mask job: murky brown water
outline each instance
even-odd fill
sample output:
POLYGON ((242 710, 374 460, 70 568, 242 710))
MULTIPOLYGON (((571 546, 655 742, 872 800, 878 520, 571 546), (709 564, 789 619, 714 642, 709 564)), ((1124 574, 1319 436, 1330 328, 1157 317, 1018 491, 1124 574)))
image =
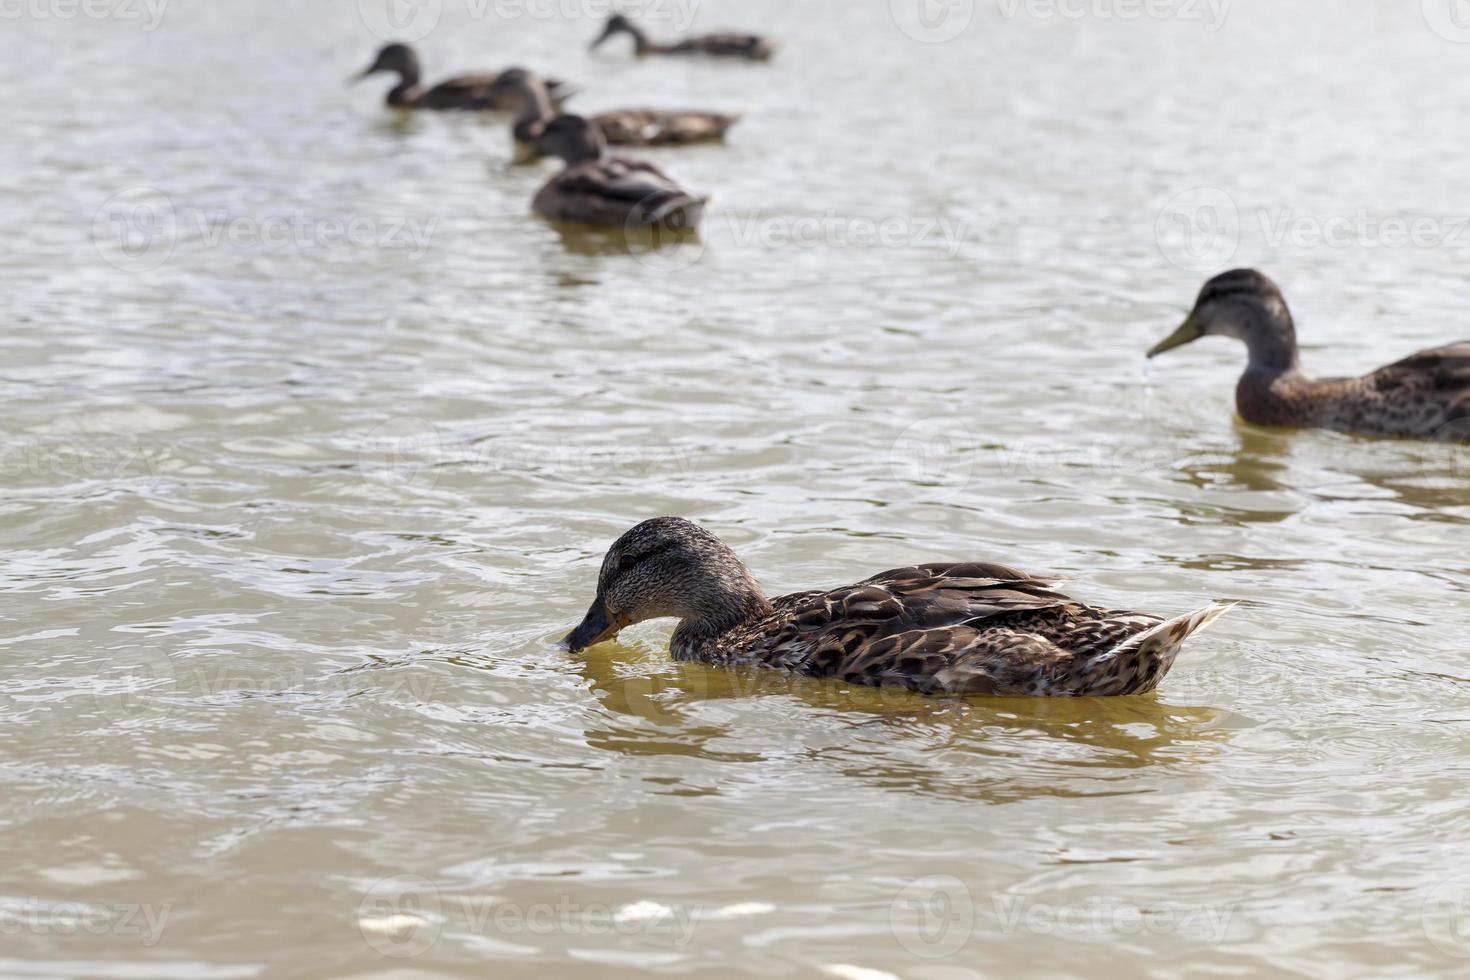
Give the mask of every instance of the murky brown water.
POLYGON ((1207 273, 1258 264, 1285 285, 1316 369, 1354 372, 1467 333, 1470 191, 1463 174, 1470 45, 1435 2, 1315 4, 1154 5, 1175 16, 1121 19, 1128 4, 983 1, 960 37, 921 44, 896 27, 886 3, 705 2, 695 25, 763 28, 787 44, 771 67, 630 61, 620 45, 589 58, 595 3, 547 19, 452 1, 421 45, 430 75, 522 61, 574 80, 588 109, 647 102, 749 110, 728 146, 658 154, 687 184, 717 195, 703 249, 631 254, 606 236, 561 236, 526 213, 544 170, 511 170, 504 126, 459 116, 394 120, 378 106, 386 83, 343 88, 376 47, 355 3, 170 2, 160 21, 42 17, 16 4, 0 26, 6 327, 0 331, 0 664, 0 976, 210 978, 836 974, 843 977, 1452 976, 1470 969, 1470 548, 1470 459, 1453 447, 1252 431, 1230 418, 1239 348, 1204 343, 1144 369, 1142 352, 1174 326, 1207 273), (837 584, 911 561, 985 558, 1064 575, 1078 596, 1165 613, 1230 598, 1245 604, 1190 646, 1156 697, 1097 703, 943 702, 668 663, 662 623, 574 659, 551 645, 584 611, 604 546, 638 519, 667 512, 703 520, 737 547, 772 591, 837 584))

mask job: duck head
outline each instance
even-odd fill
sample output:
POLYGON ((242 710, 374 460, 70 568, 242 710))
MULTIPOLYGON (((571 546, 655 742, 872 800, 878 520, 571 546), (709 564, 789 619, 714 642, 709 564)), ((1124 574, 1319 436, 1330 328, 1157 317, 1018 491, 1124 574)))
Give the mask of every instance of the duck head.
POLYGON ((523 68, 510 68, 500 73, 489 92, 494 103, 512 106, 517 115, 511 126, 517 152, 517 162, 525 162, 540 155, 534 145, 556 113, 546 84, 538 75, 523 68))
POLYGON ((1149 359, 1207 336, 1228 336, 1244 342, 1248 346, 1252 368, 1281 371, 1295 367, 1297 362, 1297 343, 1293 319, 1282 293, 1270 278, 1253 269, 1238 269, 1216 276, 1204 285, 1190 314, 1176 331, 1148 352, 1149 359))
POLYGON ((635 45, 640 52, 646 48, 647 42, 647 37, 628 17, 620 13, 615 13, 609 19, 602 32, 592 43, 589 50, 595 50, 610 39, 620 34, 626 33, 634 38, 635 45))
POLYGON ((352 81, 359 81, 379 72, 397 73, 405 82, 416 83, 420 76, 420 64, 416 53, 410 46, 400 43, 392 43, 381 48, 372 64, 360 73, 353 77, 352 81))
POLYGON ((595 598, 581 624, 561 642, 564 648, 574 653, 615 638, 623 628, 648 620, 666 618, 681 619, 680 634, 714 636, 771 609, 754 577, 737 556, 712 533, 685 519, 666 517, 643 521, 616 541, 602 562, 595 598))
POLYGON ((542 155, 559 157, 569 166, 585 162, 603 159, 608 152, 606 139, 600 128, 589 119, 575 115, 566 115, 554 119, 547 123, 535 144, 536 150, 542 155))

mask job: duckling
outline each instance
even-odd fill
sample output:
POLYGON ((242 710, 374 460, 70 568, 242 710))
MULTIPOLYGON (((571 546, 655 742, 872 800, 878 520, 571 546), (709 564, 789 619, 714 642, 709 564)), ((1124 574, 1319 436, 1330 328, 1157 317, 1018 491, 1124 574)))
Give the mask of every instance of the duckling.
POLYGON ((611 38, 621 33, 629 34, 634 39, 636 55, 684 55, 688 54, 762 61, 767 61, 775 54, 776 46, 772 41, 757 35, 730 33, 720 33, 693 37, 673 43, 661 43, 650 40, 645 32, 623 14, 614 14, 607 23, 603 32, 590 46, 593 51, 611 38))
POLYGON ((989 563, 930 564, 887 571, 852 586, 767 598, 747 566, 712 533, 687 520, 667 516, 643 522, 621 536, 602 562, 595 598, 583 621, 561 644, 573 653, 612 639, 630 625, 658 618, 679 619, 671 641, 672 658, 727 667, 753 665, 868 686, 895 686, 926 694, 983 694, 1005 696, 1116 696, 1151 692, 1170 669, 1185 640, 1210 624, 1230 607, 1215 605, 1169 621, 1152 615, 1095 608, 1061 594, 1048 583, 1013 568, 989 563))
MULTIPOLYGON (((420 63, 416 52, 407 44, 393 43, 382 47, 371 65, 351 80, 357 82, 379 72, 396 73, 401 81, 388 92, 386 105, 402 109, 453 110, 463 109, 501 111, 511 108, 513 104, 498 102, 492 91, 499 73, 477 73, 454 77, 429 88, 422 87, 420 63)), ((559 102, 569 96, 563 83, 548 79, 546 85, 554 102, 559 102)))
POLYGON ((1148 352, 1149 359, 1208 335, 1230 336, 1247 344, 1249 363, 1236 391, 1237 410, 1246 421, 1263 426, 1322 428, 1345 433, 1438 439, 1463 439, 1470 431, 1470 340, 1420 352, 1360 378, 1313 378, 1302 370, 1293 318, 1278 286, 1257 270, 1239 269, 1216 276, 1204 285, 1189 316, 1175 332, 1148 352))
MULTIPOLYGON (((610 146, 659 146, 682 145, 720 140, 742 116, 699 111, 679 111, 643 109, 610 110, 590 118, 601 131, 610 146)), ((512 129, 518 162, 526 162, 541 156, 536 144, 545 127, 557 115, 545 81, 533 73, 521 68, 513 68, 502 73, 491 91, 498 102, 519 105, 512 129)))
POLYGON ((692 195, 651 164, 610 156, 604 135, 592 121, 570 114, 547 122, 535 144, 542 155, 559 157, 568 165, 537 193, 533 206, 536 212, 552 221, 658 229, 688 233, 698 227, 708 198, 692 195))

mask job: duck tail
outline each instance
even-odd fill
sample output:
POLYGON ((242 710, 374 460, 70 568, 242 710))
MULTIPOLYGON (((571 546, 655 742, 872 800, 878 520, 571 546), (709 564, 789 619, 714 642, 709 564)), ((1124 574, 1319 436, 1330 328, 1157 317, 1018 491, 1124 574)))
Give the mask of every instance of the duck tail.
POLYGON ((1144 693, 1153 689, 1168 672, 1186 640, 1207 628, 1216 620, 1234 607, 1238 603, 1224 603, 1211 605, 1160 624, 1130 638, 1117 646, 1109 656, 1113 662, 1135 662, 1144 668, 1134 676, 1143 682, 1141 686, 1123 693, 1144 693))
POLYGON ((648 215, 649 224, 672 231, 693 232, 697 229, 702 220, 709 198, 682 195, 660 205, 648 215))

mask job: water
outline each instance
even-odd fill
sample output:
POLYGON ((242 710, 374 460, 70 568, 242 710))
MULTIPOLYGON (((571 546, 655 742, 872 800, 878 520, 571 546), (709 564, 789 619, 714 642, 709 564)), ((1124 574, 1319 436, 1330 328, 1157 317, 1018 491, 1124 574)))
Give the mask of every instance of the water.
POLYGON ((454 1, 421 46, 429 76, 521 61, 575 81, 587 110, 646 102, 749 111, 727 145, 651 155, 714 202, 704 248, 630 254, 614 237, 560 234, 527 214, 543 169, 511 169, 504 124, 462 117, 390 118, 380 80, 344 88, 377 46, 353 4, 173 1, 159 23, 6 15, 1 185, 7 327, 0 334, 3 458, 0 588, 0 976, 129 978, 753 975, 1090 977, 1459 975, 1470 952, 1465 786, 1470 754, 1466 456, 1454 447, 1253 430, 1231 420, 1240 348, 1214 340, 1143 367, 1142 352, 1174 328, 1208 273, 1255 264, 1283 283, 1317 371, 1359 371, 1464 334, 1466 47, 1436 34, 1417 4, 1231 5, 1224 20, 1105 17, 1108 5, 980 4, 967 31, 948 43, 917 43, 895 27, 886 4, 704 3, 696 26, 761 28, 786 42, 772 66, 631 61, 620 44, 588 58, 593 17, 480 17, 454 1), (771 592, 838 584, 915 560, 995 559, 1062 576, 1079 597, 1165 614, 1228 598, 1244 604, 1187 649, 1157 696, 1100 703, 946 702, 669 663, 666 624, 647 624, 579 659, 552 647, 586 609, 603 549, 636 520, 668 512, 704 521, 741 552, 771 592), (1394 222, 1424 224, 1417 241, 1394 240, 1394 222))

